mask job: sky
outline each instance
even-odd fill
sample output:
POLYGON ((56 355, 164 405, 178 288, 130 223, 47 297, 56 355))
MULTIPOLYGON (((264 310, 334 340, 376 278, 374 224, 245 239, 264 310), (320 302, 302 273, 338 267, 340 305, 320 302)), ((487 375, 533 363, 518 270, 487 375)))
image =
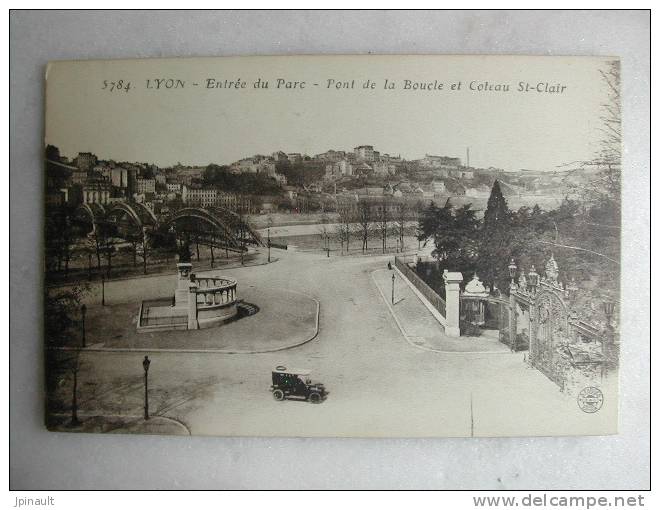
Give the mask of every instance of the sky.
POLYGON ((163 167, 179 163, 195 165, 224 164, 255 154, 269 154, 278 150, 314 155, 330 149, 351 150, 358 145, 373 145, 376 150, 413 160, 431 154, 464 158, 469 146, 471 166, 515 169, 550 170, 573 161, 590 159, 598 149, 600 105, 608 99, 598 71, 606 66, 606 59, 581 57, 389 56, 345 56, 270 57, 132 60, 63 62, 50 64, 47 71, 46 112, 46 143, 58 146, 62 155, 73 157, 79 152, 93 152, 101 159, 148 162, 163 167), (518 92, 519 83, 547 84, 564 92, 518 92), (254 88, 256 80, 267 81, 270 88, 254 88), (111 83, 121 80, 123 88, 110 91, 111 83), (427 85, 426 90, 413 90, 414 83, 427 85), (509 92, 491 89, 508 84, 509 92), (225 80, 239 87, 224 88, 225 80), (168 80, 179 85, 167 89, 168 80), (387 89, 384 81, 396 87, 387 89), (481 86, 487 90, 469 90, 481 86))

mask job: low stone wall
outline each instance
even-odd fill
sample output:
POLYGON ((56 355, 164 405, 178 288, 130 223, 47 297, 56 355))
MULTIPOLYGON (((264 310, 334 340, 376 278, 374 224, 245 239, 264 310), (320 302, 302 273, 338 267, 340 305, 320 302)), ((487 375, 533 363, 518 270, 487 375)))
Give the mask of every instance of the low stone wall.
POLYGON ((399 257, 395 257, 395 265, 408 280, 432 305, 442 316, 443 318, 446 317, 446 303, 433 289, 420 278, 413 269, 409 267, 407 262, 399 257))

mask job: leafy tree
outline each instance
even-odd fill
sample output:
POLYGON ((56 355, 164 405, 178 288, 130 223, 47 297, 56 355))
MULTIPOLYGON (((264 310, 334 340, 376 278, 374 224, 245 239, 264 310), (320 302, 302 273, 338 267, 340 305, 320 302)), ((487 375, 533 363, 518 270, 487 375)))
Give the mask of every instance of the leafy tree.
POLYGON ((479 255, 476 266, 477 273, 481 280, 492 289, 496 285, 502 291, 507 290, 508 266, 511 256, 514 236, 511 227, 511 215, 497 179, 493 185, 484 216, 484 220, 480 235, 479 255))

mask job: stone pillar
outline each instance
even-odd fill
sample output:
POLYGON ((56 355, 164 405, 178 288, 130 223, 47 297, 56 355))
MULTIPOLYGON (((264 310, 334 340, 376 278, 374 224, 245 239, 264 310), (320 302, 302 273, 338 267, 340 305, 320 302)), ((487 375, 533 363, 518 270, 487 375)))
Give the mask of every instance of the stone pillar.
POLYGON ((460 337, 460 331, 459 322, 460 314, 460 289, 459 285, 463 280, 463 275, 459 272, 449 272, 445 269, 443 276, 445 284, 446 321, 445 332, 449 337, 460 337))
POLYGON ((509 344, 512 351, 515 351, 517 347, 517 310, 516 299, 514 294, 515 290, 510 290, 509 301, 508 307, 509 307, 508 321, 509 339, 509 344))
POLYGON ((196 290, 198 289, 198 285, 195 283, 190 283, 188 291, 189 292, 188 299, 188 329, 199 329, 199 324, 197 316, 197 297, 196 290))
POLYGON ((178 276, 177 287, 175 294, 175 306, 186 306, 188 302, 189 289, 190 283, 190 276, 192 267, 192 263, 177 263, 178 276))

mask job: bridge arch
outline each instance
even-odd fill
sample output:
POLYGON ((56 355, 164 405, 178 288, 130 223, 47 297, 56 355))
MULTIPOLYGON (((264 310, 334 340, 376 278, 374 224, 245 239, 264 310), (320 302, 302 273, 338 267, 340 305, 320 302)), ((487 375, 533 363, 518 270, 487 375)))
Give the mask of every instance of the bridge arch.
POLYGON ((194 236, 199 243, 235 251, 246 251, 245 244, 264 245, 258 235, 239 215, 223 208, 217 208, 207 209, 199 207, 186 207, 177 211, 169 218, 168 223, 174 226, 179 233, 194 236))

